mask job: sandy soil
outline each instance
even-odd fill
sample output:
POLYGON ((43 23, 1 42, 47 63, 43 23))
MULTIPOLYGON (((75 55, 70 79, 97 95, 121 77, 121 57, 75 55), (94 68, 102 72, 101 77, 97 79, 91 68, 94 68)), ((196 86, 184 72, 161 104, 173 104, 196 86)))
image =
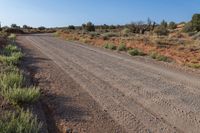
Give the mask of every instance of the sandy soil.
POLYGON ((107 132, 111 133, 120 132, 128 132, 132 133, 136 132, 161 133, 183 132, 190 133, 198 133, 200 130, 200 76, 197 74, 189 73, 178 69, 170 65, 160 65, 147 58, 140 60, 136 57, 130 57, 130 56, 90 46, 61 40, 50 35, 38 35, 22 36, 18 38, 27 55, 33 60, 30 60, 30 68, 33 72, 37 83, 43 88, 44 94, 43 102, 50 121, 55 121, 55 123, 49 122, 63 130, 72 129, 81 132, 97 133, 102 132, 107 132))

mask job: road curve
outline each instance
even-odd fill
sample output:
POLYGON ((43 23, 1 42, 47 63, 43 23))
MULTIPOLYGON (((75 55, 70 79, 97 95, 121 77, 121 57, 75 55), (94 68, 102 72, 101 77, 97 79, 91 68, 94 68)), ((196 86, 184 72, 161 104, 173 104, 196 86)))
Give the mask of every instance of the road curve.
POLYGON ((200 129, 200 77, 173 69, 161 65, 150 63, 136 59, 127 55, 121 54, 107 50, 77 43, 69 42, 56 38, 50 35, 29 35, 22 38, 30 42, 31 45, 35 47, 52 60, 67 74, 71 76, 79 85, 92 96, 94 100, 98 102, 101 107, 108 112, 111 117, 118 123, 125 128, 127 132, 132 133, 136 132, 143 133, 171 133, 176 132, 195 133, 199 133, 200 129))

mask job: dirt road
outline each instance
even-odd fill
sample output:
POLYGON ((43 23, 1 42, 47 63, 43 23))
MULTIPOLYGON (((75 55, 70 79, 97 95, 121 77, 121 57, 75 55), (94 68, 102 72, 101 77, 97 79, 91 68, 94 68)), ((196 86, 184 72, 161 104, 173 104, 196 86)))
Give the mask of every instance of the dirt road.
MULTIPOLYGON (((68 75, 79 85, 82 90, 91 96, 93 100, 97 102, 101 109, 107 113, 114 121, 113 128, 106 132, 126 132, 133 133, 137 132, 142 133, 171 133, 176 132, 195 133, 199 133, 200 129, 200 76, 180 70, 167 65, 155 63, 150 59, 138 59, 138 57, 131 57, 127 55, 98 48, 86 45, 64 41, 49 35, 32 35, 28 36, 22 36, 20 37, 24 46, 28 45, 35 48, 51 60, 61 69, 64 74, 68 75), (117 131, 112 129, 119 126, 116 125, 120 125, 123 129, 117 131), (30 44, 25 44, 26 41, 30 44)), ((63 92, 64 94, 68 92, 63 92)))

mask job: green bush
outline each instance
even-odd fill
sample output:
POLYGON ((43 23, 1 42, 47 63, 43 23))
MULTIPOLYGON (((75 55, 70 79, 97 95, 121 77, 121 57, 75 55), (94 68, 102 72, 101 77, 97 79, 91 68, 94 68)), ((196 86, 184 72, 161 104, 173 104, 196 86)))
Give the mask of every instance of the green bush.
POLYGON ((126 51, 127 49, 125 44, 121 44, 119 45, 117 50, 120 51, 126 51))
POLYGON ((8 73, 0 74, 0 88, 3 89, 17 88, 22 86, 24 82, 24 78, 22 74, 20 73, 15 72, 12 72, 8 73))
POLYGON ((40 94, 40 90, 38 88, 32 87, 34 88, 16 88, 6 89, 2 91, 2 94, 4 98, 8 100, 12 103, 15 104, 19 104, 17 105, 21 104, 28 103, 28 104, 33 103, 39 100, 40 94))
POLYGON ((24 111, 22 110, 17 113, 11 112, 4 112, 4 114, 0 116, 0 133, 39 133, 40 130, 42 126, 42 123, 38 122, 37 117, 36 117, 29 111, 24 111))
POLYGON ((128 51, 129 54, 133 56, 144 56, 145 55, 144 52, 141 51, 137 49, 132 49, 128 51))

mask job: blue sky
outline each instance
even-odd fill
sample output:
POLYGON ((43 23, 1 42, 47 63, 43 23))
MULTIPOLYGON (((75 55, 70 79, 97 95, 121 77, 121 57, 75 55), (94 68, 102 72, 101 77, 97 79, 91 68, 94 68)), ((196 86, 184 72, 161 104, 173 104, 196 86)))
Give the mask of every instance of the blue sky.
POLYGON ((178 22, 185 21, 189 21, 194 13, 200 13, 199 7, 200 1, 198 0, 0 0, 0 20, 2 23, 2 25, 9 25, 13 23, 20 25, 26 24, 32 26, 38 27, 39 26, 53 27, 54 26, 66 26, 71 24, 76 25, 80 25, 88 21, 91 21, 96 24, 124 24, 141 20, 145 21, 148 17, 157 22, 159 22, 164 19, 168 21, 174 21, 178 22))

